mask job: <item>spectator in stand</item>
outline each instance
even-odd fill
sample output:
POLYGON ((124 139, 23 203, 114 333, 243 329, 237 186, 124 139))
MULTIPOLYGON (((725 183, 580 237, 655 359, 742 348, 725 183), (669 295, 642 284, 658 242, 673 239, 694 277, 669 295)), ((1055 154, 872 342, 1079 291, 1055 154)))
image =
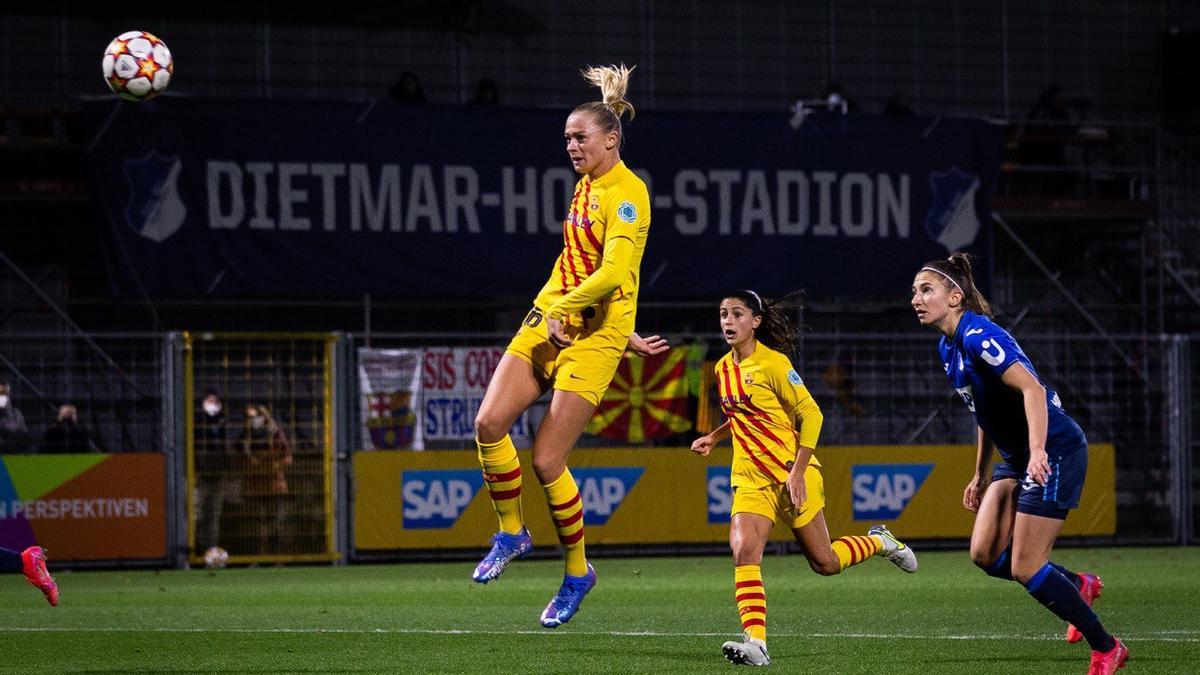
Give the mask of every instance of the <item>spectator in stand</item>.
POLYGON ((226 503, 239 503, 241 495, 241 458, 237 453, 228 426, 222 399, 216 390, 210 389, 205 392, 201 408, 195 415, 194 436, 195 503, 198 507, 196 512, 197 552, 220 544, 220 526, 226 503))
POLYGON ((476 106, 500 106, 497 82, 490 78, 484 78, 478 83, 472 104, 476 106))
POLYGON ((404 71, 389 90, 389 96, 394 100, 401 103, 422 104, 427 102, 426 95, 418 77, 413 71, 404 71))
POLYGON ((821 97, 824 101, 829 111, 843 113, 858 112, 858 107, 856 103, 846 95, 844 88, 839 83, 831 82, 826 87, 821 97))
POLYGON ((1078 137, 1078 128, 1071 123, 1082 120, 1090 103, 1088 99, 1080 97, 1068 99, 1062 85, 1054 83, 1047 86, 1027 115, 1024 132, 1020 137, 1019 159, 1022 164, 1043 168, 1063 166, 1063 170, 1043 174, 1037 177, 1035 191, 1040 197, 1053 197, 1066 196, 1074 191, 1075 176, 1073 170, 1065 167, 1068 163, 1068 150, 1078 137))
POLYGON ((9 453, 18 453, 27 451, 31 444, 31 438, 23 414, 13 403, 11 396, 11 389, 9 383, 4 380, 0 380, 0 454, 9 453))
POLYGON ((286 434, 273 417, 265 404, 253 403, 246 407, 246 426, 241 435, 240 444, 247 463, 243 476, 242 493, 247 502, 252 506, 251 515, 258 520, 258 554, 282 553, 281 546, 286 515, 286 501, 289 490, 286 471, 293 463, 292 449, 286 434))
POLYGON ((64 404, 59 407, 55 424, 44 431, 40 452, 45 453, 79 453, 98 452, 99 450, 92 441, 86 429, 79 425, 76 406, 69 404, 64 404))

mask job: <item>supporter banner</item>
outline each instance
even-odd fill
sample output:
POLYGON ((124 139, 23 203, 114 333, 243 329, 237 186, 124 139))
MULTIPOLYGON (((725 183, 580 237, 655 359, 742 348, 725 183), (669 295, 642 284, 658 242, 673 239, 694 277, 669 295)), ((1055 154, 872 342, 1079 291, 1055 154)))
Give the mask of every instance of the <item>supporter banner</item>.
MULTIPOLYGON (((419 423, 425 441, 461 441, 472 447, 475 436, 474 421, 493 373, 504 353, 504 347, 445 347, 425 349, 422 356, 421 377, 422 392, 419 423)), ((516 447, 530 447, 532 443, 530 414, 528 410, 521 414, 510 430, 510 435, 516 447)))
POLYGON ((419 450, 424 448, 422 425, 418 424, 416 409, 420 401, 421 387, 421 364, 422 354, 421 350, 360 348, 358 361, 361 410, 361 418, 364 422, 361 447, 368 450, 385 449, 400 449, 419 450))
MULTIPOLYGON (((571 469, 580 487, 589 544, 719 543, 727 541, 732 494, 729 488, 730 449, 723 446, 704 459, 683 448, 575 449, 571 456, 571 469)), ((450 451, 438 453, 375 452, 355 454, 354 545, 357 550, 388 550, 486 547, 497 523, 474 452, 450 451)), ((973 472, 974 448, 969 446, 833 446, 819 450, 826 490, 826 516, 832 536, 865 532, 872 524, 884 522, 905 539, 966 538, 970 533, 974 515, 961 507, 962 491, 973 472)), ((1064 536, 1113 535, 1116 529, 1114 450, 1108 443, 1090 447, 1088 478, 1080 505, 1065 522, 1064 536)), ((537 545, 554 547, 558 542, 546 510, 545 497, 528 470, 522 497, 528 526, 537 545)), ((788 529, 778 523, 772 537, 779 540, 792 538, 788 529)), ((521 461, 528 468, 530 455, 522 450, 521 461)))
MULTIPOLYGON (((467 297, 513 294, 530 298, 545 281, 561 243, 568 199, 577 177, 567 163, 562 138, 566 110, 483 109, 362 103, 167 98, 134 106, 104 100, 83 104, 90 131, 89 169, 106 229, 116 292, 128 295, 222 296, 258 293, 308 294, 467 297)), ((1001 160, 1002 129, 979 120, 890 116, 812 114, 794 129, 787 114, 675 113, 649 111, 627 125, 623 157, 651 187, 653 222, 643 266, 643 292, 651 297, 710 298, 731 287, 752 287, 769 294, 804 288, 813 296, 902 296, 919 264, 961 248, 990 258, 989 207, 1001 160)))
POLYGON ((0 455, 0 546, 17 550, 36 544, 48 548, 56 561, 79 560, 160 559, 166 557, 165 462, 163 454, 133 454, 27 455, 0 455))
POLYGON ((642 357, 629 352, 625 353, 612 380, 586 429, 587 433, 630 444, 642 444, 646 439, 664 438, 691 430, 692 424, 688 410, 688 359, 692 350, 688 347, 677 347, 656 355, 642 357))

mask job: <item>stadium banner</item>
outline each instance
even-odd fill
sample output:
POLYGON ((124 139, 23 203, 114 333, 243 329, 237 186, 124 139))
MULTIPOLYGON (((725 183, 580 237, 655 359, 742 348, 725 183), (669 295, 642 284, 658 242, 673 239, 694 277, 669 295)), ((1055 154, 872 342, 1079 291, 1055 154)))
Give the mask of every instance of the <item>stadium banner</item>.
MULTIPOLYGON (((474 421, 490 380, 504 353, 504 347, 431 347, 423 350, 421 370, 421 392, 419 421, 425 441, 456 441, 458 446, 474 447, 475 432, 474 421)), ((529 448, 532 444, 530 412, 526 409, 518 418, 510 430, 510 437, 517 448, 529 448)))
POLYGON ((421 373, 422 351, 410 349, 383 349, 359 348, 358 353, 358 366, 362 427, 361 448, 369 450, 387 450, 396 449, 419 450, 424 448, 422 425, 417 424, 416 406, 421 399, 421 373))
POLYGON ((0 546, 18 551, 34 544, 49 548, 55 561, 126 560, 162 559, 166 557, 165 458, 161 453, 10 455, 0 456, 0 546))
MULTIPOLYGON (((726 543, 732 494, 728 483, 732 449, 725 445, 704 459, 683 448, 575 449, 570 458, 571 471, 581 489, 588 544, 726 543)), ((485 547, 498 526, 474 452, 449 451, 436 453, 371 452, 355 454, 354 547, 360 551, 485 547)), ((826 495, 825 513, 832 537, 865 532, 873 523, 886 523, 905 539, 968 538, 975 516, 961 507, 962 493, 974 470, 974 447, 963 446, 830 446, 819 450, 826 495)), ((1066 520, 1063 536, 1104 536, 1116 533, 1114 448, 1110 443, 1090 446, 1088 477, 1079 508, 1066 520)), ((522 498, 528 528, 538 546, 558 545, 541 488, 527 469, 522 498)), ((791 540, 791 533, 780 523, 773 533, 774 540, 791 540)), ((529 468, 529 452, 520 452, 522 464, 529 468)))
MULTIPOLYGON (((89 170, 106 236, 115 293, 131 296, 235 296, 260 293, 361 297, 365 291, 392 297, 533 297, 561 248, 567 205, 577 179, 562 147, 566 110, 409 106, 387 102, 229 100, 166 97, 134 106, 102 99, 83 103, 89 134, 89 170)), ((812 297, 892 297, 907 290, 920 264, 961 248, 990 261, 990 203, 1001 164, 1003 128, 979 119, 813 113, 794 126, 786 113, 710 113, 648 112, 626 125, 622 157, 649 185, 653 214, 641 288, 648 297, 709 299, 731 287, 750 287, 774 295, 803 286, 812 297), (801 280, 780 270, 804 270, 801 280)), ((989 264, 977 270, 986 291, 989 264)))

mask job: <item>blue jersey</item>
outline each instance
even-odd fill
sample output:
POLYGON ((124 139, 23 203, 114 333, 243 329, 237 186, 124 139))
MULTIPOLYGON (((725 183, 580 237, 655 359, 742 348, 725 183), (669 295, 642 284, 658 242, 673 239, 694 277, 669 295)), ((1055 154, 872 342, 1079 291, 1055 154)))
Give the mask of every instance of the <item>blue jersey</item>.
MULTIPOLYGON (((985 317, 968 311, 962 317, 952 340, 943 336, 939 344, 939 353, 950 383, 960 395, 975 418, 977 425, 995 444, 1004 460, 1017 467, 1026 467, 1029 458, 1028 429, 1022 395, 1002 382, 1001 377, 1008 368, 1019 362, 1036 379, 1041 380, 1029 359, 1009 333, 985 317)), ((1048 418, 1046 450, 1052 459, 1073 451, 1086 442, 1079 426, 1062 410, 1060 398, 1055 391, 1046 386, 1048 418)))

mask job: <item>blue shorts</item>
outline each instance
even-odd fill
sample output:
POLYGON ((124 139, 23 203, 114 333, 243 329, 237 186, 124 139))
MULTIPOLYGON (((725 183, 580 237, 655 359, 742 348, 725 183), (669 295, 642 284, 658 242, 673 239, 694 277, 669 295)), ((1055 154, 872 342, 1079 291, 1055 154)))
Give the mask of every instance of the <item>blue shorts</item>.
POLYGON ((1017 512, 1062 520, 1067 517, 1069 510, 1078 506, 1086 475, 1088 456, 1086 442, 1061 455, 1051 455, 1049 459, 1051 474, 1044 486, 1039 486, 1029 478, 1025 468, 1018 468, 1006 461, 1000 461, 993 468, 992 481, 1011 478, 1018 480, 1020 485, 1017 512))

